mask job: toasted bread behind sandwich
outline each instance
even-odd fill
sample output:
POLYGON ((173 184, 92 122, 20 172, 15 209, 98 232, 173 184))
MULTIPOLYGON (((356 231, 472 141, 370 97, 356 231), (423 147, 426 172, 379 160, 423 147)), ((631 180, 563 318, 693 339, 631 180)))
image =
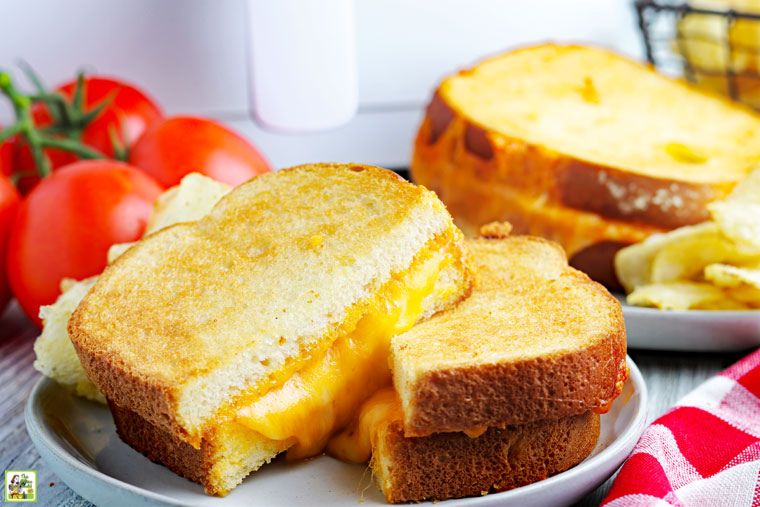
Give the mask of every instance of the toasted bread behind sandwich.
MULTIPOLYGON (((143 239, 107 268, 74 313, 69 324, 69 334, 88 375, 111 402, 144 418, 149 423, 199 450, 204 431, 233 416, 237 407, 283 382, 313 357, 323 354, 337 338, 351 330, 372 305, 377 292, 392 285, 398 276, 414 268, 414 259, 428 251, 448 252, 460 258, 459 234, 444 207, 432 192, 405 182, 387 170, 361 165, 315 164, 259 176, 226 195, 205 218, 193 223, 173 225, 143 239)), ((424 312, 431 314, 461 297, 462 290, 427 300, 424 312)))
POLYGON ((420 436, 449 431, 479 431, 483 429, 577 415, 593 410, 603 410, 618 395, 627 376, 625 328, 620 305, 603 287, 569 266, 560 246, 543 239, 523 235, 505 238, 482 238, 467 241, 467 248, 475 276, 475 288, 470 297, 449 311, 441 313, 393 339, 391 349, 394 384, 402 403, 406 436, 420 436))
MULTIPOLYGON (((760 157, 760 118, 749 109, 660 75, 647 67, 605 50, 589 47, 545 44, 504 53, 445 79, 435 93, 418 134, 411 168, 414 180, 437 192, 465 232, 475 232, 481 224, 494 220, 510 220, 519 233, 542 234, 563 244, 574 266, 574 255, 585 250, 587 270, 612 263, 613 250, 595 250, 596 243, 615 243, 619 246, 642 240, 647 234, 701 222, 708 218, 706 203, 726 195, 760 157), (574 220, 563 220, 562 211, 598 217, 594 228, 590 216, 581 230, 574 229, 574 220), (554 209, 557 213, 532 213, 543 208, 554 209)), ((590 273, 599 280, 603 274, 590 273)), ((615 280, 600 280, 613 285, 615 280)))

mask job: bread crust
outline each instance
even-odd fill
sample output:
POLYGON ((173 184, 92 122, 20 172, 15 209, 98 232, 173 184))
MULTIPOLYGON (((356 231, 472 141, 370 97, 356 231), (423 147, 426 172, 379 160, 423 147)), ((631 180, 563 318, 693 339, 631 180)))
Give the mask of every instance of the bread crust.
POLYGON ((112 400, 108 400, 118 436, 128 445, 156 463, 162 464, 175 473, 203 486, 208 495, 223 496, 239 484, 248 475, 289 447, 289 443, 270 440, 251 430, 233 421, 213 427, 205 432, 197 449, 176 436, 156 426, 134 411, 116 405, 112 400))
POLYGON ((647 224, 669 229, 700 223, 709 219, 707 204, 728 194, 735 184, 728 183, 699 184, 664 178, 656 178, 628 172, 614 167, 597 164, 563 155, 557 154, 556 184, 553 190, 557 196, 557 201, 568 207, 596 213, 607 218, 647 224))
POLYGON ((501 427, 546 419, 555 419, 583 413, 591 409, 601 409, 619 394, 619 385, 627 370, 625 364, 626 342, 622 317, 610 336, 599 339, 589 348, 562 355, 536 358, 509 364, 496 364, 473 367, 433 371, 418 379, 413 396, 415 409, 405 417, 405 435, 410 437, 482 427, 501 427))
POLYGON ((207 438, 198 449, 183 441, 164 429, 158 427, 131 410, 123 408, 108 400, 109 408, 113 417, 117 433, 124 442, 154 462, 164 465, 175 473, 187 479, 200 484, 211 494, 222 494, 211 481, 209 473, 212 466, 212 442, 207 438))
POLYGON ((631 173, 615 167, 594 163, 556 152, 547 147, 531 144, 525 140, 490 131, 459 114, 437 93, 431 101, 439 106, 427 108, 427 117, 423 120, 416 139, 411 171, 413 180, 435 190, 437 185, 429 180, 441 177, 441 169, 436 162, 442 160, 442 154, 450 154, 455 158, 450 162, 461 171, 468 171, 485 181, 496 181, 533 196, 546 195, 550 201, 575 209, 595 213, 607 218, 667 229, 696 224, 708 219, 707 204, 728 194, 733 187, 734 183, 695 183, 631 173), (446 129, 440 133, 435 132, 436 126, 446 123, 446 129), (439 118, 445 110, 451 111, 445 118, 439 118), (532 173, 522 176, 523 171, 532 173))
MULTIPOLYGON (((476 233, 480 226, 490 221, 510 221, 518 234, 534 234, 538 231, 546 231, 567 250, 569 255, 599 241, 637 242, 654 232, 661 232, 667 229, 659 220, 662 213, 653 214, 651 220, 634 219, 622 213, 599 213, 610 207, 609 199, 595 202, 594 186, 577 187, 573 180, 576 173, 586 176, 595 170, 597 186, 601 169, 605 171, 605 177, 617 185, 617 174, 608 177, 609 168, 584 168, 583 163, 518 139, 510 139, 473 126, 461 116, 454 116, 446 129, 432 145, 428 141, 436 120, 427 116, 422 123, 416 139, 411 168, 413 180, 436 192, 465 232, 476 233), (573 232, 573 220, 552 221, 539 211, 545 207, 555 208, 564 217, 581 216, 593 225, 573 232), (570 206, 563 201, 562 195, 575 204, 579 204, 575 192, 590 200, 588 206, 570 206), (483 151, 473 152, 474 147, 486 142, 492 147, 493 156, 489 157, 483 151), (481 132, 481 141, 472 141, 477 132, 481 132)), ((665 220, 672 225, 703 220, 705 211, 703 207, 684 219, 675 221, 670 217, 665 220)), ((604 187, 604 194, 609 195, 609 188, 604 187)), ((704 195, 700 201, 710 199, 704 195)))
POLYGON ((502 491, 533 483, 570 468, 585 459, 595 447, 600 431, 599 416, 591 412, 553 421, 541 421, 501 429, 491 428, 477 438, 471 438, 462 433, 441 433, 422 438, 405 438, 402 421, 391 422, 378 436, 373 453, 373 469, 378 482, 388 501, 393 503, 477 496, 493 491, 502 491))

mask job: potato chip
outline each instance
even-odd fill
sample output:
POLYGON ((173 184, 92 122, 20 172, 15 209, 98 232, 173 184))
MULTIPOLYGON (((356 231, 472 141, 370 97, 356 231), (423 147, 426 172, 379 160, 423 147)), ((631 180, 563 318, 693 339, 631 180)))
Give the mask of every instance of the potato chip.
POLYGON ((705 228, 700 233, 684 237, 663 247, 655 255, 651 265, 650 279, 652 283, 665 283, 680 280, 696 280, 701 278, 704 269, 707 265, 717 263, 733 263, 753 260, 757 256, 745 254, 734 242, 723 235, 717 228, 711 229, 705 228))
POLYGON ((105 399, 85 373, 68 334, 67 327, 70 316, 97 280, 97 276, 80 281, 69 280, 65 292, 57 298, 54 304, 41 307, 39 312, 44 324, 42 332, 34 344, 36 359, 34 363, 34 368, 63 385, 68 387, 77 394, 84 397, 105 403, 105 399))
POLYGON ((760 308, 760 289, 747 285, 741 285, 737 287, 726 289, 726 292, 735 300, 746 304, 754 308, 760 308))
POLYGON ((711 203, 708 208, 713 218, 722 232, 750 253, 760 253, 760 169, 755 169, 747 178, 737 185, 729 196, 724 200, 711 203))
POLYGON ((161 194, 157 200, 145 231, 146 235, 168 226, 181 222, 189 222, 196 221, 208 214, 217 202, 233 188, 229 186, 197 173, 190 173, 183 178, 179 185, 173 187, 161 194))
POLYGON ((747 285, 760 290, 760 268, 757 264, 746 267, 723 264, 711 264, 706 267, 704 271, 704 277, 719 287, 738 287, 742 285, 747 285))
POLYGON ((619 280, 628 293, 638 287, 652 282, 651 273, 653 259, 662 249, 671 245, 675 245, 690 238, 714 237, 720 234, 717 225, 711 222, 707 222, 697 225, 683 227, 666 233, 654 234, 642 242, 620 249, 615 258, 615 268, 619 280))
POLYGON ((126 243, 119 243, 111 245, 107 253, 107 264, 111 264, 120 256, 127 250, 138 242, 128 242, 126 243))
POLYGON ((630 292, 627 300, 631 304, 671 309, 737 310, 760 307, 760 167, 736 187, 726 199, 709 204, 709 209, 714 221, 682 228, 663 234, 654 235, 643 242, 623 249, 616 255, 615 266, 618 277, 625 289, 630 292))
POLYGON ((662 309, 677 310, 685 310, 699 308, 708 308, 713 305, 719 305, 727 298, 727 294, 722 290, 710 284, 694 282, 673 282, 660 284, 649 284, 637 288, 627 296, 627 302, 632 305, 653 307, 662 309))

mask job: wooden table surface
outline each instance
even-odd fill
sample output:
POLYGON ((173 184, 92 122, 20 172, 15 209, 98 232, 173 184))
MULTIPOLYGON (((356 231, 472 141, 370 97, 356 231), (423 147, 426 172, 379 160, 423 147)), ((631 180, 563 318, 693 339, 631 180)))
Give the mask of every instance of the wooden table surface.
MULTIPOLYGON (((23 316, 14 304, 0 319, 0 462, 2 469, 34 469, 38 471, 38 505, 84 506, 90 504, 71 490, 55 476, 41 459, 26 433, 23 414, 25 404, 29 391, 40 376, 32 367, 34 356, 32 347, 37 331, 23 316)), ((696 353, 673 353, 630 350, 630 355, 638 365, 649 388, 649 421, 662 413, 690 390, 709 377, 737 360, 744 354, 696 353)), ((609 487, 610 480, 578 504, 585 506, 598 505, 609 487)))

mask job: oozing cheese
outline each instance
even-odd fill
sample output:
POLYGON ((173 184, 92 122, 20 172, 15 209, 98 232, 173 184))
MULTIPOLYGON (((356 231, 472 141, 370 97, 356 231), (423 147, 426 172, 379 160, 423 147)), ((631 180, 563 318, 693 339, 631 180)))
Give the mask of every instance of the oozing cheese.
POLYGON ((365 463, 371 459, 373 441, 381 425, 401 418, 401 404, 394 387, 387 387, 378 391, 362 405, 360 412, 350 427, 338 434, 329 441, 327 449, 329 454, 336 458, 349 463, 365 463))
POLYGON ((279 386, 238 410, 236 416, 238 422, 272 440, 293 442, 287 453, 287 458, 292 460, 305 458, 323 451, 329 437, 349 423, 364 400, 378 389, 390 383, 391 375, 388 363, 390 337, 410 329, 422 314, 424 300, 433 292, 441 271, 454 260, 450 254, 433 247, 416 261, 408 272, 397 277, 385 286, 351 332, 337 339, 324 354, 314 359, 279 386))
MULTIPOLYGON (((348 463, 365 463, 370 460, 377 436, 383 427, 395 421, 403 421, 403 413, 401 403, 395 390, 391 385, 379 390, 363 403, 360 410, 354 420, 343 430, 330 439, 327 446, 327 452, 334 457, 348 463)), ((488 427, 476 427, 462 432, 471 438, 478 438, 487 431, 488 427)))

